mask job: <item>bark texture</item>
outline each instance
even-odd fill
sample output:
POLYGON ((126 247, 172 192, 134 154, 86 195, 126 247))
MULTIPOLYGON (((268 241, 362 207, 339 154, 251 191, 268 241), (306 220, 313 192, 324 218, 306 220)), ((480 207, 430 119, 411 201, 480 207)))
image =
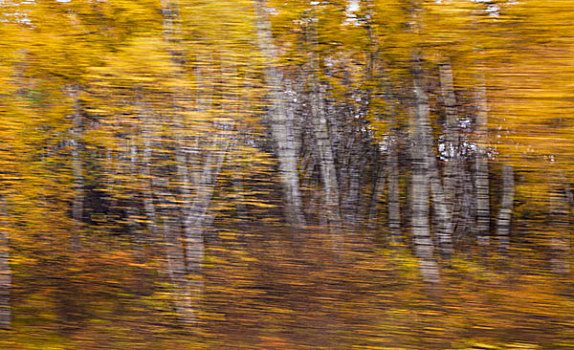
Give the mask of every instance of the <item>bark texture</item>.
MULTIPOLYGON (((307 42, 309 50, 310 97, 311 113, 311 120, 316 146, 319 161, 324 194, 324 201, 329 227, 333 234, 339 236, 341 228, 340 197, 339 184, 333 151, 331 138, 325 104, 323 87, 318 75, 320 71, 319 65, 318 38, 313 16, 311 16, 307 30, 307 42)), ((334 242, 338 242, 341 237, 334 237, 334 242)))
MULTIPOLYGON (((171 125, 173 144, 173 152, 175 160, 175 173, 172 179, 167 179, 168 185, 167 192, 172 195, 165 200, 163 220, 163 235, 167 245, 166 249, 169 274, 173 284, 175 296, 175 306, 179 320, 183 324, 194 324, 198 322, 197 315, 203 290, 202 271, 202 264, 204 257, 204 231, 212 220, 209 210, 216 181, 227 150, 228 141, 218 135, 229 127, 215 122, 211 125, 200 124, 192 127, 203 129, 205 136, 189 137, 187 131, 192 126, 186 117, 191 109, 193 97, 187 85, 186 63, 184 53, 181 49, 183 39, 181 24, 180 3, 176 0, 162 0, 164 39, 167 44, 167 49, 174 67, 173 78, 181 84, 172 90, 173 108, 171 119, 167 122, 171 125), (209 150, 204 156, 200 156, 202 149, 209 150)), ((194 71, 197 84, 201 87, 195 95, 195 113, 204 113, 211 109, 211 91, 204 78, 204 73, 199 67, 194 71)))
POLYGON ((477 146, 477 151, 475 157, 475 174, 476 216, 477 223, 476 228, 476 234, 479 245, 485 245, 489 244, 490 230, 489 176, 488 157, 486 147, 488 113, 486 87, 484 76, 480 76, 474 93, 475 97, 476 111, 475 115, 477 146))
MULTIPOLYGON (((454 203, 457 175, 459 174, 460 160, 460 154, 458 136, 459 132, 458 121, 458 107, 454 87, 454 82, 451 64, 447 61, 439 65, 441 92, 445 109, 446 122, 444 147, 443 156, 446 159, 444 183, 444 194, 446 199, 450 204, 454 203)), ((450 212, 453 210, 451 205, 450 212)))
POLYGON ((503 165, 502 170, 502 198, 499 212, 497 220, 497 234, 499 249, 502 255, 506 255, 508 251, 511 219, 514 197, 514 174, 513 167, 509 165, 503 165))
POLYGON ((11 311, 10 292, 12 285, 12 273, 10 263, 10 255, 8 234, 6 231, 6 223, 3 218, 4 218, 6 214, 4 204, 4 199, 0 197, 0 211, 0 270, 0 329, 8 329, 11 327, 12 315, 11 311))
POLYGON ((388 212, 389 230, 393 241, 401 241, 401 218, 399 178, 399 165, 397 147, 398 149, 397 140, 392 140, 389 145, 388 158, 387 157, 388 175, 388 212))
POLYGON ((269 90, 269 97, 271 104, 267 116, 271 137, 275 144, 279 167, 279 175, 283 190, 285 205, 285 215, 288 223, 295 227, 305 226, 305 219, 303 214, 298 171, 298 164, 297 141, 298 134, 295 129, 294 121, 288 118, 286 98, 283 88, 283 78, 280 69, 276 67, 277 55, 272 35, 270 23, 267 14, 267 8, 264 0, 255 0, 255 9, 257 20, 257 36, 259 49, 265 62, 265 67, 264 71, 266 84, 269 90))
MULTIPOLYGON (((568 191, 565 193, 561 187, 555 186, 554 190, 550 193, 550 225, 552 232, 550 243, 551 249, 551 265, 552 269, 556 274, 565 275, 570 272, 570 265, 569 261, 571 249, 570 242, 571 238, 570 215, 570 210, 568 200, 568 191)), ((561 182, 560 179, 556 179, 557 184, 561 182)))
POLYGON ((411 108, 410 118, 411 130, 411 157, 412 165, 411 188, 411 220, 416 256, 420 259, 419 263, 422 277, 427 282, 435 283, 440 281, 439 269, 434 257, 434 247, 431 235, 429 214, 430 210, 429 200, 430 202, 429 183, 431 179, 428 159, 431 148, 429 135, 431 128, 429 117, 429 111, 428 98, 422 87, 421 78, 421 72, 418 67, 414 73, 414 108, 411 108))

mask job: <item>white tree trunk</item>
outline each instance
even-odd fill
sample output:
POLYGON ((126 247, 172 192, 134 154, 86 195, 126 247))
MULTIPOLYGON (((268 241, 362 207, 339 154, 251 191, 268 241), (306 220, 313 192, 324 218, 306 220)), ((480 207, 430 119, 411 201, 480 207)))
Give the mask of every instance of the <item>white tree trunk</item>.
POLYGON ((441 93, 444 101, 446 118, 445 143, 445 150, 443 155, 446 159, 444 182, 444 192, 445 198, 448 202, 449 206, 449 211, 453 211, 453 205, 455 201, 456 181, 459 174, 460 161, 458 135, 459 131, 458 122, 458 107, 454 90, 454 86, 452 68, 450 62, 447 61, 439 65, 440 80, 441 86, 441 93))
POLYGON ((440 281, 439 269, 434 257, 434 247, 431 235, 429 215, 429 184, 431 180, 429 168, 429 155, 432 150, 429 142, 430 124, 428 99, 420 81, 421 71, 416 71, 414 78, 414 87, 415 99, 414 108, 411 108, 410 114, 411 142, 411 158, 413 167, 411 179, 411 221, 416 255, 420 259, 419 264, 422 277, 427 282, 435 283, 440 281))
POLYGON ((311 120, 319 161, 324 194, 324 200, 328 223, 332 234, 334 235, 333 240, 335 245, 339 245, 341 238, 341 226, 340 201, 339 183, 337 176, 328 120, 325 107, 323 87, 318 76, 319 72, 318 41, 317 32, 313 20, 311 20, 307 32, 307 42, 309 49, 309 78, 311 82, 310 89, 311 120))
POLYGON ((83 166, 81 154, 81 142, 83 131, 83 124, 81 112, 80 95, 80 91, 79 86, 75 85, 70 88, 70 96, 72 97, 74 105, 74 111, 72 117, 72 137, 71 141, 72 145, 72 161, 73 191, 72 216, 74 223, 74 227, 71 238, 71 245, 73 250, 78 250, 81 246, 81 238, 83 223, 83 217, 85 190, 84 181, 83 166))
POLYGON ((275 144, 279 166, 280 180, 282 185, 285 204, 285 213, 287 221, 291 226, 300 227, 305 225, 305 220, 302 209, 302 204, 299 183, 297 141, 298 134, 295 130, 293 121, 288 118, 286 98, 283 88, 283 80, 281 71, 276 67, 277 55, 271 32, 271 26, 267 14, 267 9, 264 0, 254 0, 257 23, 258 44, 265 63, 264 74, 271 104, 267 117, 271 136, 275 144))
POLYGON ((509 239, 511 219, 511 215, 513 207, 514 195, 514 174, 513 167, 509 165, 502 165, 502 179, 503 183, 502 194, 502 198, 497 221, 497 234, 499 249, 502 255, 506 255, 509 248, 509 239))

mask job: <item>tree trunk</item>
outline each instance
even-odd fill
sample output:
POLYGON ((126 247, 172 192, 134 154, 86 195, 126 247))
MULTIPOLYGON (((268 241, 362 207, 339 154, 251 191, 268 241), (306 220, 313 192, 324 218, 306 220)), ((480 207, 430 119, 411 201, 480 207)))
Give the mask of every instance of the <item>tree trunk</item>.
POLYGON ((323 87, 318 76, 320 69, 319 65, 318 40, 316 29, 313 20, 311 20, 307 32, 307 41, 309 52, 310 97, 311 113, 311 121, 318 155, 324 194, 324 200, 328 223, 331 231, 335 236, 333 240, 336 246, 340 241, 341 226, 340 205, 340 199, 339 186, 332 147, 329 126, 325 108, 323 87))
POLYGON ((285 204, 285 215, 288 223, 294 227, 300 227, 305 225, 305 220, 302 210, 302 204, 299 183, 297 145, 296 138, 298 134, 295 129, 293 120, 289 120, 287 111, 286 98, 282 88, 282 73, 275 65, 277 61, 277 55, 272 36, 271 29, 264 0, 255 0, 255 9, 257 20, 257 38, 261 54, 266 63, 264 71, 266 84, 269 90, 269 96, 271 104, 267 117, 271 136, 274 141, 279 165, 280 180, 282 185, 285 204))
POLYGON ((84 200, 85 192, 83 166, 81 154, 82 150, 81 142, 83 131, 83 125, 80 100, 79 96, 80 92, 79 86, 76 85, 70 88, 70 94, 73 100, 74 106, 74 111, 72 117, 72 136, 71 140, 72 146, 72 161, 73 191, 72 216, 74 223, 74 227, 71 238, 71 245, 73 250, 77 251, 81 246, 81 238, 83 223, 84 200))
POLYGON ((560 186, 562 182, 559 178, 554 180, 558 183, 551 184, 555 188, 550 194, 550 227, 552 228, 550 241, 552 258, 551 259, 551 266, 554 273, 562 275, 567 275, 570 271, 570 266, 569 262, 570 252, 571 229, 570 224, 570 209, 566 194, 561 190, 560 186))
POLYGON ((361 175, 364 171, 364 159, 362 159, 353 153, 353 149, 350 149, 351 153, 349 156, 350 157, 349 166, 347 173, 347 182, 346 191, 341 200, 341 210, 344 214, 344 222, 352 227, 357 225, 360 219, 357 215, 359 211, 361 180, 361 175))
POLYGON ((452 235, 453 227, 452 216, 448 208, 447 201, 445 197, 439 171, 438 171, 434 154, 432 152, 427 155, 427 160, 430 173, 430 184, 436 221, 437 223, 436 231, 441 254, 443 257, 447 257, 451 255, 453 250, 452 243, 452 235))
POLYGON ((391 236, 391 240, 395 242, 399 242, 402 240, 401 233, 400 191, 399 184, 399 172, 398 147, 398 139, 390 140, 388 153, 387 157, 388 175, 388 214, 389 228, 391 236))
MULTIPOLYGON (((376 167, 374 172, 375 176, 373 183, 373 190, 371 199, 370 204, 368 222, 368 227, 370 230, 374 230, 377 228, 378 220, 379 207, 382 197, 384 193, 386 172, 381 160, 379 161, 376 167)), ((381 154, 378 158, 382 158, 381 154)))
POLYGON ((428 99, 421 83, 421 69, 417 67, 414 73, 414 80, 415 106, 410 110, 411 144, 412 175, 411 180, 411 221, 416 255, 420 260, 420 270, 424 281, 434 283, 439 282, 440 278, 438 265, 434 258, 434 246, 431 236, 429 214, 429 185, 430 179, 428 158, 431 151, 430 139, 430 131, 429 110, 428 99))
POLYGON ((333 153, 331 147, 331 141, 327 121, 324 110, 323 99, 318 83, 313 87, 314 91, 311 93, 312 97, 312 113, 311 115, 319 162, 324 193, 324 201, 329 225, 336 229, 340 226, 341 222, 339 210, 339 190, 333 153))
POLYGON ((6 214, 4 198, 0 198, 0 257, 0 329, 10 329, 12 317, 11 311, 10 296, 10 291, 12 284, 12 273, 10 263, 9 238, 6 230, 7 224, 4 220, 6 214))
POLYGON ((443 155, 446 159, 444 182, 444 192, 445 198, 448 202, 449 206, 449 211, 452 212, 455 201, 456 182, 460 169, 460 163, 458 135, 459 133, 457 103, 454 88, 452 68, 450 62, 447 61, 439 65, 441 91, 445 107, 446 121, 445 139, 443 155))
POLYGON ((146 119, 152 117, 144 111, 140 111, 140 120, 143 145, 141 171, 141 179, 144 183, 142 187, 144 210, 146 217, 146 224, 152 238, 157 240, 158 228, 158 215, 154 199, 154 194, 153 177, 151 165, 152 161, 152 144, 153 136, 149 126, 148 125, 150 122, 146 119))
POLYGON ((503 180, 502 198, 497 221, 497 233, 499 249, 502 255, 506 255, 509 247, 509 238, 511 219, 511 214, 513 206, 514 194, 514 176, 513 167, 509 165, 502 165, 502 182, 503 180))
POLYGON ((475 173, 476 217, 477 221, 476 232, 478 243, 482 246, 488 245, 489 240, 490 222, 489 187, 489 180, 488 157, 485 145, 487 141, 487 121, 488 115, 487 98, 485 80, 484 76, 480 76, 480 80, 475 92, 476 124, 477 151, 475 157, 475 173))
MULTIPOLYGON (((189 149, 187 144, 190 140, 186 132, 188 125, 184 112, 189 108, 190 92, 186 87, 187 79, 184 53, 181 49, 183 40, 181 29, 181 20, 179 0, 162 0, 164 38, 170 58, 175 68, 172 76, 183 85, 173 88, 172 95, 173 102, 172 118, 169 122, 173 133, 173 150, 176 163, 175 188, 168 187, 168 191, 177 201, 167 199, 168 204, 165 212, 163 229, 170 277, 174 288, 175 298, 175 306, 180 323, 190 325, 197 323, 197 315, 203 287, 201 272, 201 265, 204 255, 203 224, 211 195, 208 188, 203 185, 212 183, 212 176, 209 161, 201 169, 200 164, 201 155, 196 153, 193 161, 188 159, 189 149), (190 179, 193 172, 196 176, 190 179), (194 188, 196 196, 192 196, 194 188)), ((201 105, 205 103, 202 95, 198 91, 197 101, 198 109, 208 109, 201 105)), ((200 85, 202 77, 199 71, 195 74, 200 85)), ((198 148, 201 141, 201 136, 194 142, 198 148)), ((205 159, 211 159, 212 155, 208 154, 205 159)))
POLYGON ((193 181, 195 189, 194 199, 187 198, 184 213, 184 225, 186 244, 187 260, 190 273, 199 273, 203 256, 203 232, 206 227, 206 223, 210 223, 212 214, 208 213, 215 188, 215 184, 218 177, 230 143, 229 137, 224 135, 215 138, 206 157, 203 167, 200 171, 195 173, 193 181))
MULTIPOLYGON (((433 141, 430 123, 430 119, 428 111, 424 112, 427 120, 425 123, 428 127, 423 136, 426 140, 425 142, 427 146, 426 158, 433 203, 433 207, 437 224, 436 231, 442 257, 450 256, 453 250, 452 243, 453 220, 452 219, 452 204, 454 200, 454 184, 456 168, 455 164, 457 143, 456 140, 456 102, 453 89, 452 72, 449 64, 442 64, 440 68, 441 86, 447 108, 447 126, 445 148, 448 159, 444 183, 441 176, 433 149, 433 141)), ((420 97, 428 107, 428 98, 422 89, 420 97)))
POLYGON ((438 239, 441 255, 446 258, 452 254, 452 236, 453 226, 451 213, 448 207, 447 200, 444 193, 443 183, 441 177, 433 147, 433 139, 430 121, 430 115, 428 101, 428 97, 423 89, 422 83, 422 79, 415 77, 415 90, 418 108, 418 118, 421 118, 421 136, 424 140, 424 158, 426 170, 432 196, 433 207, 436 221, 436 235, 438 239))
MULTIPOLYGON (((367 57, 366 72, 366 80, 375 84, 380 84, 383 90, 382 96, 388 106, 387 117, 390 121, 390 125, 391 129, 398 130, 398 111, 394 109, 396 97, 394 97, 391 84, 382 67, 379 55, 380 49, 380 39, 377 35, 373 24, 375 2, 372 0, 368 0, 366 8, 368 18, 365 23, 370 46, 370 51, 367 57)), ((397 132, 389 138, 386 162, 387 172, 387 197, 388 225, 391 238, 391 243, 396 244, 402 240, 401 233, 401 216, 400 197, 399 174, 399 163, 398 152, 400 136, 397 132)), ((367 98, 370 100, 370 93, 367 98)))
MULTIPOLYGON (((186 265, 185 246, 184 239, 181 234, 181 226, 179 220, 177 219, 179 210, 176 203, 164 203, 161 205, 165 207, 163 221, 161 226, 161 230, 165 247, 167 262, 167 270, 171 283, 173 294, 173 303, 179 323, 183 325, 194 325, 197 321, 197 306, 201 296, 196 293, 192 292, 192 287, 197 287, 190 282, 186 265)), ((193 288, 193 291, 198 291, 200 288, 193 288)))

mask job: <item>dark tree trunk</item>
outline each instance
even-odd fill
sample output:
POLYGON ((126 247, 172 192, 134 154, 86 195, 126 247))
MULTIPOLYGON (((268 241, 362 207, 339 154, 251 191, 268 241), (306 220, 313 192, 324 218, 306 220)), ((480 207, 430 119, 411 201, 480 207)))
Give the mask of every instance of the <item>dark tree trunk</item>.
POLYGON ((11 311, 10 292, 12 285, 12 273, 10 263, 10 255, 9 238, 6 229, 7 225, 4 219, 6 212, 4 198, 0 198, 0 329, 8 329, 11 327, 12 315, 11 311))
POLYGON ((481 76, 477 86, 476 86, 474 96, 476 112, 475 114, 477 147, 477 151, 475 157, 475 173, 476 217, 477 222, 476 229, 477 238, 479 245, 484 246, 488 244, 490 235, 490 217, 489 188, 489 177, 488 156, 486 150, 488 113, 486 87, 484 76, 481 76))

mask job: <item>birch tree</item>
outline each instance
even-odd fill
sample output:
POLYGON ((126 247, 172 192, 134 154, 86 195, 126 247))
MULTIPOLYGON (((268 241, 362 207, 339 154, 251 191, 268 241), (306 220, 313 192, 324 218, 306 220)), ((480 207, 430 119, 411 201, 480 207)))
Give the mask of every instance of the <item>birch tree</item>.
POLYGON ((257 25, 257 41, 264 64, 264 72, 266 85, 269 90, 270 107, 267 116, 271 136, 274 142, 278 159, 280 180, 282 185, 285 204, 286 219, 293 227, 302 227, 305 223, 302 206, 299 180, 297 144, 300 133, 296 130, 294 120, 288 116, 284 86, 283 75, 278 65, 278 54, 273 39, 270 22, 268 18, 268 9, 264 0, 255 0, 254 4, 255 8, 257 25))

